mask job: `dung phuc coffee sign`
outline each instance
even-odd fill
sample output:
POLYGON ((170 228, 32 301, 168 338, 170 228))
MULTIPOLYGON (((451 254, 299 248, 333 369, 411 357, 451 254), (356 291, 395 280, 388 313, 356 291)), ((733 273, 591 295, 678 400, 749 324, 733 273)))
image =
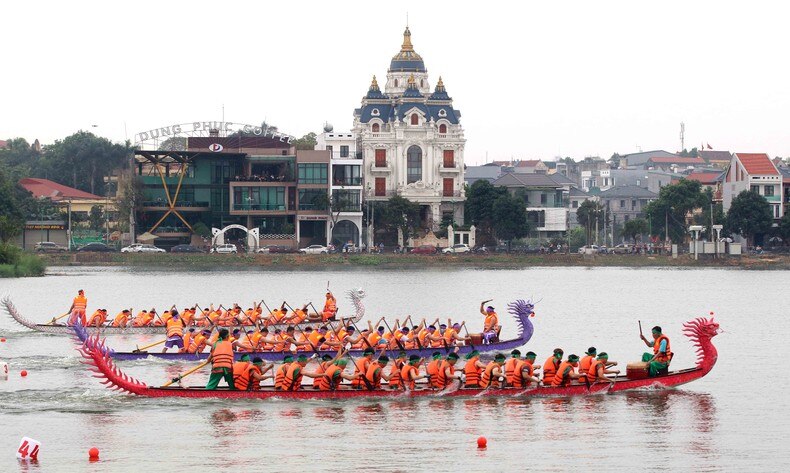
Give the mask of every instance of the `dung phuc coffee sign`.
POLYGON ((207 136, 211 131, 216 131, 223 136, 239 132, 249 135, 265 137, 270 137, 274 139, 278 139, 284 143, 290 144, 294 137, 290 135, 279 132, 276 128, 264 126, 260 126, 221 121, 203 121, 180 124, 175 124, 163 127, 155 128, 146 131, 140 132, 135 135, 135 142, 139 144, 151 141, 159 140, 163 140, 174 137, 201 136, 207 136))

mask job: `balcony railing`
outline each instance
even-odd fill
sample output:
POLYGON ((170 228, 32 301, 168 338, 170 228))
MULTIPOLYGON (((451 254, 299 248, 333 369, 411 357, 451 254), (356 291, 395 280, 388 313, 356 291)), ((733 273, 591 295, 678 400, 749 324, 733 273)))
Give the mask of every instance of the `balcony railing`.
POLYGON ((353 177, 352 178, 334 179, 332 186, 360 186, 362 182, 362 177, 353 177))
POLYGON ((256 183, 260 182, 265 183, 273 182, 271 183, 284 182, 293 182, 296 180, 294 175, 290 173, 286 173, 286 174, 278 176, 274 176, 270 175, 269 176, 259 175, 241 176, 237 176, 230 178, 230 182, 242 182, 256 183))
POLYGON ((443 191, 442 196, 445 197, 460 197, 461 195, 461 191, 459 190, 456 190, 452 191, 443 191))
POLYGON ((233 204, 233 210, 236 211, 286 211, 286 204, 250 204, 242 203, 240 204, 233 204))
MULTIPOLYGON (((203 201, 187 201, 177 200, 174 208, 193 207, 209 207, 211 203, 203 201)), ((169 206, 166 201, 149 201, 140 202, 142 207, 155 207, 168 208, 169 206)))

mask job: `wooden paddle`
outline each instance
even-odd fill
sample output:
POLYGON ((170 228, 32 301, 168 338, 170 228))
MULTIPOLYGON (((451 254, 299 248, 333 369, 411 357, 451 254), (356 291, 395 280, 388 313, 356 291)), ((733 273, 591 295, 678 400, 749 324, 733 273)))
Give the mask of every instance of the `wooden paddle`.
POLYGON ((383 320, 387 328, 395 339, 396 343, 402 352, 407 350, 405 348, 397 337, 397 333, 393 332, 385 318, 384 320, 383 320))
POLYGON ((72 312, 70 311, 66 313, 57 317, 53 317, 51 321, 50 320, 49 325, 53 325, 56 321, 61 319, 71 314, 72 312))
POLYGON ((141 348, 139 347, 132 351, 134 353, 138 353, 152 347, 165 343, 168 340, 166 339, 145 346, 141 348))
POLYGON ((168 387, 174 383, 178 382, 187 376, 195 372, 209 364, 208 360, 203 363, 174 378, 169 382, 160 387, 168 387))

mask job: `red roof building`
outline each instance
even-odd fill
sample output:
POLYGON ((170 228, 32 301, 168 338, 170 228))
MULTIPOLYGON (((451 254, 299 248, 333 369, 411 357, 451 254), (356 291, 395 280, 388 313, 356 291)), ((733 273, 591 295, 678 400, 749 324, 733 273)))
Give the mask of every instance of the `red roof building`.
POLYGON ((47 179, 33 178, 23 178, 18 182, 22 187, 32 193, 35 198, 48 198, 54 201, 60 201, 72 199, 75 200, 96 200, 105 199, 103 197, 86 192, 51 181, 47 179))
POLYGON ((774 219, 780 219, 783 214, 782 183, 784 178, 766 153, 734 153, 730 164, 726 172, 726 176, 723 185, 723 201, 724 211, 728 210, 733 199, 743 191, 750 191, 763 196, 770 205, 774 219))
POLYGON ((736 156, 741 163, 748 174, 753 175, 779 175, 778 171, 766 153, 735 153, 736 156))

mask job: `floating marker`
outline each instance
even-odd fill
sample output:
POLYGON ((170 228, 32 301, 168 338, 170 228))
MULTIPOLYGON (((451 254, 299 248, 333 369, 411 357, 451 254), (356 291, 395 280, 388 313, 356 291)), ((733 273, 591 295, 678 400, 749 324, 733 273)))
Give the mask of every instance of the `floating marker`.
POLYGON ((31 438, 23 437, 20 442, 16 455, 19 460, 25 461, 29 460, 35 462, 37 461, 37 457, 40 449, 40 442, 31 438))
POLYGON ((22 377, 26 377, 28 373, 27 372, 26 370, 22 370, 20 373, 20 374, 22 377))
POLYGON ((6 338, 2 337, 4 338, 0 338, 0 342, 4 342, 2 343, 6 342, 6 338))
POLYGON ((477 444, 478 448, 483 449, 487 447, 487 438, 482 436, 477 439, 477 444))
POLYGON ((91 447, 88 452, 89 460, 94 461, 100 460, 99 459, 99 449, 95 447, 91 447))

